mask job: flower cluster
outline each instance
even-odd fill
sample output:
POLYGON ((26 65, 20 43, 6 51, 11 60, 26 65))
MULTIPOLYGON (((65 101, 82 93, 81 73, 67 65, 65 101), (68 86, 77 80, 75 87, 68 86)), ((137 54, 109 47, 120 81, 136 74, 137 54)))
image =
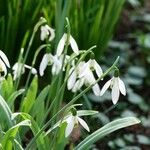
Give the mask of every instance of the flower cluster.
MULTIPOLYGON (((120 92, 124 95, 126 95, 126 91, 125 86, 123 82, 119 77, 118 74, 108 81, 106 82, 101 91, 99 85, 96 81, 96 77, 100 79, 103 74, 103 73, 102 69, 95 59, 94 60, 93 55, 88 61, 82 60, 78 63, 76 63, 81 53, 75 40, 70 34, 68 35, 64 33, 58 44, 55 55, 50 54, 52 53, 47 53, 44 55, 40 64, 39 71, 41 76, 43 76, 45 70, 48 65, 52 65, 52 75, 58 75, 61 71, 65 71, 65 67, 68 63, 71 66, 68 75, 67 88, 73 92, 75 93, 76 92, 80 90, 84 86, 92 86, 93 93, 97 96, 102 96, 109 87, 111 87, 112 91, 112 98, 113 104, 116 104, 119 98, 120 92), (72 55, 68 56, 65 50, 65 45, 70 45, 73 52, 77 56, 71 61, 71 56, 72 55)), ((50 29, 54 31, 51 27, 47 27, 47 25, 41 27, 41 36, 43 35, 48 35, 46 36, 50 35, 48 33, 48 28, 50 33, 50 29), (45 30, 42 29, 45 27, 45 30)), ((51 36, 52 36, 55 37, 52 33, 49 37, 46 38, 52 38, 51 36)))
MULTIPOLYGON (((94 58, 94 54, 90 51, 90 53, 86 53, 86 51, 83 51, 79 50, 78 46, 74 38, 70 34, 64 33, 60 40, 56 49, 56 53, 54 55, 51 53, 45 53, 41 61, 39 68, 39 73, 42 77, 47 66, 51 66, 51 72, 53 76, 59 75, 60 73, 64 71, 65 73, 65 77, 67 85, 67 89, 73 91, 71 92, 75 93, 81 90, 84 86, 92 88, 93 92, 96 96, 102 96, 109 87, 112 89, 111 96, 112 94, 112 100, 113 104, 116 104, 119 98, 120 94, 120 92, 124 95, 126 95, 126 89, 124 83, 120 78, 119 75, 119 71, 117 67, 114 67, 114 76, 109 80, 105 83, 101 90, 98 81, 102 80, 104 76, 104 75, 103 71, 101 67, 94 58), (90 59, 86 61, 85 57, 81 57, 85 54, 86 54, 85 56, 89 54, 90 54, 90 59), (69 55, 67 51, 70 47, 73 53, 69 55)), ((90 131, 88 126, 84 120, 77 115, 76 110, 72 109, 71 111, 71 115, 64 120, 67 124, 65 132, 65 137, 68 137, 71 133, 72 132, 74 127, 79 124, 83 126, 87 131, 90 131)), ((25 69, 29 69, 30 70, 32 74, 37 74, 37 70, 31 66, 28 65, 21 62, 16 62, 12 68, 13 72, 13 79, 15 80, 25 73, 25 69)), ((55 30, 48 26, 49 25, 43 25, 45 26, 41 26, 41 33, 40 37, 41 41, 47 40, 45 41, 51 42, 55 37, 55 30)), ((0 80, 4 79, 7 74, 7 67, 10 68, 10 65, 7 57, 0 49, 0 80)))
MULTIPOLYGON (((106 82, 101 91, 98 82, 97 84, 97 79, 102 77, 103 73, 102 69, 93 56, 93 54, 88 61, 86 61, 82 59, 79 61, 79 59, 83 53, 83 51, 80 51, 76 42, 74 38, 69 34, 64 33, 58 44, 57 48, 56 49, 56 54, 54 55, 50 53, 46 53, 43 57, 39 67, 39 73, 42 77, 44 74, 44 72, 47 66, 50 65, 52 66, 51 73, 52 71, 52 75, 58 75, 61 71, 65 71, 67 66, 69 65, 70 70, 69 68, 68 75, 66 72, 67 78, 67 88, 73 92, 78 92, 84 86, 91 86, 93 93, 97 96, 102 96, 109 87, 112 89, 112 98, 113 104, 116 104, 119 98, 120 92, 124 95, 126 95, 126 91, 124 83, 119 77, 118 69, 115 69, 115 74, 113 78, 106 82), (67 51, 69 44, 71 48, 73 53, 69 56, 68 54, 67 56, 67 51), (72 59, 71 55, 72 56, 73 54, 74 58, 72 59)), ((32 74, 37 74, 37 70, 31 66, 24 64, 20 62, 16 62, 12 68, 14 77, 13 77, 15 81, 19 76, 25 72, 25 68, 30 69, 32 74)), ((41 26, 41 35, 40 37, 42 41, 47 39, 51 42, 55 37, 55 30, 48 26, 49 25, 43 25, 45 26, 41 26)), ((6 76, 7 72, 7 66, 9 69, 10 65, 9 62, 5 54, 1 51, 0 52, 0 79, 2 79, 6 76)))

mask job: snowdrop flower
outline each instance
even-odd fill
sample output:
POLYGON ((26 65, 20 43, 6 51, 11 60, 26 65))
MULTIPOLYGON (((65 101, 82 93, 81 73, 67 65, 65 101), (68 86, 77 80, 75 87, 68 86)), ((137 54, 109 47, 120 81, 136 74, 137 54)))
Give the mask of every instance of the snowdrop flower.
POLYGON ((70 75, 67 82, 67 86, 68 90, 72 90, 72 92, 76 92, 77 91, 82 87, 84 83, 84 79, 83 78, 79 78, 79 77, 83 70, 82 68, 84 68, 85 64, 84 60, 83 62, 81 62, 77 65, 79 66, 72 65, 74 66, 70 69, 69 74, 70 75))
POLYGON ((55 75, 59 74, 59 73, 61 70, 63 63, 63 57, 59 57, 56 55, 54 56, 53 57, 53 61, 52 70, 52 74, 55 75))
POLYGON ((113 104, 116 104, 119 98, 120 92, 125 96, 126 94, 126 89, 124 83, 118 76, 116 76, 112 77, 109 81, 106 82, 101 91, 100 96, 101 94, 101 97, 110 86, 112 90, 111 94, 112 96, 112 100, 113 104))
POLYGON ((52 64, 53 60, 53 56, 49 53, 50 54, 46 54, 44 55, 40 64, 39 71, 40 75, 43 76, 44 74, 44 72, 47 66, 52 64))
MULTIPOLYGON (((82 63, 81 61, 77 67, 73 66, 70 70, 70 74, 71 74, 68 80, 67 84, 68 90, 72 90, 72 92, 76 92, 81 89, 82 86, 84 85, 89 86, 96 82, 96 80, 93 73, 94 70, 99 78, 103 73, 102 69, 101 68, 97 62, 93 59, 90 59, 87 63, 83 62, 82 63)), ((96 83, 92 88, 93 91, 96 96, 100 96, 100 89, 98 84, 96 83)))
POLYGON ((67 124, 65 132, 65 137, 68 137, 71 133, 72 132, 74 127, 79 124, 89 132, 90 132, 90 130, 86 122, 81 118, 76 115, 78 114, 74 115, 72 113, 72 115, 68 117, 65 121, 67 122, 67 124))
POLYGON ((7 67, 10 68, 10 65, 7 57, 0 49, 0 80, 4 80, 2 79, 6 76, 7 72, 7 67))
MULTIPOLYGON (((56 54, 56 55, 60 56, 62 53, 64 49, 65 44, 66 44, 67 39, 67 35, 65 32, 64 34, 60 40, 57 47, 56 54)), ((79 54, 79 50, 76 42, 74 38, 70 35, 69 40, 69 44, 70 44, 73 51, 75 53, 78 55, 79 54)))
POLYGON ((55 33, 54 29, 53 29, 47 25, 43 26, 41 26, 41 32, 40 39, 43 41, 49 37, 49 39, 47 40, 52 41, 55 37, 55 33))
POLYGON ((30 69, 32 74, 37 74, 37 72, 35 68, 32 68, 32 67, 25 64, 19 63, 15 63, 13 67, 12 68, 14 77, 12 78, 15 80, 22 74, 24 74, 25 70, 25 68, 30 69))
MULTIPOLYGON (((98 63, 97 63, 95 59, 90 59, 84 66, 82 69, 82 73, 80 74, 79 78, 84 78, 85 85, 87 86, 91 85, 96 82, 96 80, 94 76, 93 71, 95 71, 98 77, 102 77, 100 76, 104 73, 103 72, 101 68, 98 63)), ((98 83, 96 83, 92 88, 93 91, 96 96, 100 96, 100 89, 98 83)))
MULTIPOLYGON (((43 76, 44 74, 44 72, 46 68, 48 65, 52 65, 52 74, 55 75, 59 74, 59 73, 61 70, 63 63, 63 55, 60 56, 60 57, 56 55, 54 55, 54 56, 49 53, 48 55, 48 53, 44 55, 40 64, 39 71, 40 75, 43 76)), ((65 65, 67 64, 69 58, 70 57, 66 55, 65 58, 64 63, 63 70, 65 69, 65 65)))

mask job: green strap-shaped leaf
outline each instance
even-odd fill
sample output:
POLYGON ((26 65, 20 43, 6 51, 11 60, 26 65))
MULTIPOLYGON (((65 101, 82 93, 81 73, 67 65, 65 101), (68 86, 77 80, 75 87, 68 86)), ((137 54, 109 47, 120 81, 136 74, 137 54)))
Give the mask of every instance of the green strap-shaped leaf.
POLYGON ((3 80, 1 86, 1 95, 6 99, 4 100, 8 100, 9 96, 13 93, 14 89, 13 80, 11 74, 9 74, 7 78, 8 79, 3 80))
POLYGON ((22 104, 21 108, 21 112, 24 112, 29 113, 32 108, 33 105, 35 101, 38 87, 38 78, 39 77, 35 76, 32 81, 30 86, 27 92, 26 96, 23 101, 22 104))
POLYGON ((13 148, 12 143, 12 142, 16 135, 18 131, 19 127, 24 126, 30 126, 31 125, 30 120, 25 120, 21 122, 9 129, 4 136, 2 142, 1 141, 3 149, 8 150, 12 150, 12 146, 13 148))
POLYGON ((76 146, 74 150, 87 150, 89 146, 102 138, 107 135, 119 129, 130 126, 136 124, 140 123, 140 120, 134 117, 126 117, 124 118, 118 119, 111 122, 107 124, 101 128, 97 130, 86 138, 76 146))
POLYGON ((49 85, 45 87, 40 93, 36 99, 34 105, 33 106, 32 113, 31 113, 34 119, 35 115, 36 117, 36 121, 38 124, 39 125, 43 124, 42 123, 43 117, 44 119, 45 111, 45 100, 49 92, 50 85, 49 85))
MULTIPOLYGON (((13 113, 11 119, 13 120, 18 117, 20 116, 24 119, 27 120, 27 119, 31 121, 31 126, 30 127, 34 136, 35 135, 39 132, 40 129, 37 123, 33 118, 33 117, 26 113, 20 112, 16 113, 13 113)), ((48 144, 47 146, 45 141, 47 138, 45 135, 44 131, 37 139, 36 141, 37 145, 37 147, 39 150, 43 150, 48 149, 49 145, 48 144)))
POLYGON ((10 127, 12 126, 11 113, 12 115, 12 113, 8 105, 5 101, 1 95, 0 96, 0 112, 2 113, 1 116, 0 120, 4 120, 3 121, 5 120, 7 125, 10 127))
POLYGON ((8 99, 8 104, 10 107, 14 106, 14 102, 18 96, 22 94, 25 90, 26 89, 20 89, 20 90, 13 92, 8 99))

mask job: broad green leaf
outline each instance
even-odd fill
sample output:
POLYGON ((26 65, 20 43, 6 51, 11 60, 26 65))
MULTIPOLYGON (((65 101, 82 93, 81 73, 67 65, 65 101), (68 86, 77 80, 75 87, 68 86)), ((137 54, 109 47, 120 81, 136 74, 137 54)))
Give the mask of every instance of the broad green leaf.
POLYGON ((14 102, 18 96, 22 94, 25 90, 26 89, 21 89, 17 91, 16 91, 10 95, 9 100, 8 98, 8 103, 10 107, 14 106, 14 102))
POLYGON ((5 122, 9 127, 12 126, 11 113, 12 113, 8 105, 5 101, 1 95, 0 96, 0 108, 1 116, 0 120, 3 121, 5 120, 7 122, 5 122))
POLYGON ((32 116, 34 116, 35 117, 36 115, 36 121, 39 125, 42 124, 42 121, 45 114, 45 105, 44 107, 45 103, 45 100, 47 96, 49 91, 50 85, 49 85, 45 87, 40 93, 36 99, 34 105, 33 104, 32 114, 31 112, 32 116))
POLYGON ((58 135, 56 141, 55 145, 53 145, 53 148, 57 150, 57 149, 62 150, 64 150, 66 145, 68 141, 67 137, 66 139, 65 136, 65 129, 67 125, 67 123, 65 122, 63 123, 62 123, 58 130, 57 135, 58 135))
POLYGON ((10 150, 14 149, 11 147, 13 147, 12 140, 13 139, 16 137, 19 127, 24 126, 30 126, 31 124, 30 120, 25 120, 12 127, 8 130, 4 136, 2 141, 2 145, 3 149, 10 150))
POLYGON ((9 97, 13 92, 14 91, 13 80, 11 74, 9 74, 6 80, 5 78, 2 82, 1 89, 1 93, 2 95, 6 100, 7 101, 9 97))
POLYGON ((39 77, 35 76, 32 81, 30 86, 27 92, 26 96, 23 101, 22 103, 21 110, 23 112, 29 113, 31 110, 35 101, 38 87, 38 78, 39 77))
POLYGON ((113 132, 122 128, 130 126, 136 124, 140 123, 140 120, 134 117, 126 117, 124 118, 118 119, 111 122, 107 124, 90 135, 81 142, 75 147, 75 150, 87 150, 89 146, 102 138, 107 135, 113 132))
MULTIPOLYGON (((29 115, 29 114, 21 112, 17 112, 19 113, 13 113, 11 117, 12 121, 13 120, 18 117, 20 116, 24 119, 27 120, 27 119, 31 121, 31 126, 30 127, 34 136, 35 135, 39 132, 40 129, 37 123, 32 117, 32 116, 29 115)), ((47 148, 48 146, 48 144, 47 146, 45 140, 47 139, 47 138, 44 132, 37 138, 37 140, 36 141, 38 149, 42 150, 49 149, 47 148)))
POLYGON ((14 91, 13 79, 11 74, 8 74, 7 81, 7 85, 9 89, 7 92, 8 94, 7 93, 8 97, 9 99, 9 97, 14 91))

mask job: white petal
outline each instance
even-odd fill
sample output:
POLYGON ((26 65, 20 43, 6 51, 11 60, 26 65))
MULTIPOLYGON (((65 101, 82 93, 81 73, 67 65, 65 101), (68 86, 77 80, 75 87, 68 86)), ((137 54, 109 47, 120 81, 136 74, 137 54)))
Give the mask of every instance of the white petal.
POLYGON ((110 80, 106 82, 104 86, 102 87, 100 95, 101 97, 109 87, 111 83, 111 78, 110 80))
POLYGON ((73 71, 70 76, 67 83, 68 90, 71 90, 73 88, 76 81, 76 78, 77 76, 75 71, 73 71))
POLYGON ((56 54, 56 55, 60 56, 62 53, 63 52, 66 41, 67 35, 65 33, 60 40, 57 47, 56 54))
POLYGON ((102 77, 100 76, 104 73, 103 72, 99 64, 94 60, 93 59, 94 63, 94 68, 98 77, 102 77))
POLYGON ((75 54, 76 52, 77 56, 79 54, 79 50, 76 42, 74 38, 70 35, 70 43, 71 47, 75 54))
POLYGON ((6 65, 6 66, 10 68, 10 65, 7 57, 0 49, 0 56, 2 60, 3 60, 6 65))
POLYGON ((100 96, 100 89, 98 84, 95 84, 92 88, 93 91, 96 96, 100 96))
POLYGON ((65 132, 65 137, 68 137, 71 133, 73 131, 74 125, 74 120, 73 116, 71 116, 66 120, 67 124, 65 132))
POLYGON ((28 69, 30 69, 32 74, 37 74, 37 73, 36 69, 30 66, 25 64, 24 67, 28 69))
POLYGON ((91 70, 89 68, 86 72, 85 77, 84 75, 85 79, 85 84, 90 85, 94 83, 96 81, 94 76, 91 70))
MULTIPOLYGON (((4 73, 4 76, 2 77, 5 77, 7 73, 7 70, 6 66, 2 60, 0 58, 0 71, 5 72, 4 73)), ((1 73, 2 72, 0 72, 0 73, 1 73)))
POLYGON ((61 70, 62 64, 62 59, 56 55, 54 57, 53 55, 53 60, 52 73, 53 75, 57 75, 61 70))
POLYGON ((79 70, 79 78, 81 78, 86 75, 86 74, 89 70, 89 68, 88 64, 83 61, 84 62, 80 62, 78 66, 79 70))
POLYGON ((43 41, 46 39, 49 34, 48 30, 47 30, 46 26, 41 26, 41 32, 40 39, 43 41))
POLYGON ((82 78, 78 80, 75 84, 72 90, 73 93, 74 91, 74 93, 81 89, 82 85, 83 87, 84 82, 84 78, 82 78))
POLYGON ((37 70, 34 68, 32 68, 31 71, 32 74, 37 74, 37 70))
POLYGON ((115 77, 113 81, 112 94, 112 100, 113 104, 116 104, 119 98, 120 93, 119 89, 119 85, 117 77, 116 79, 115 77))
POLYGON ((81 118, 77 117, 78 120, 81 125, 89 132, 90 132, 90 130, 86 122, 81 118))
POLYGON ((44 74, 44 72, 48 64, 48 63, 50 60, 51 55, 49 54, 45 54, 42 59, 41 64, 40 62, 39 72, 42 77, 44 74))
POLYGON ((120 92, 124 95, 126 95, 126 90, 124 82, 118 77, 119 82, 119 86, 120 92))
POLYGON ((50 34, 49 41, 52 41, 55 37, 55 30, 51 28, 50 29, 50 34))
POLYGON ((14 77, 13 78, 15 81, 16 79, 17 78, 26 71, 25 70, 25 69, 23 64, 21 63, 15 63, 13 67, 12 68, 14 77), (22 69, 22 70, 21 71, 21 69, 22 69))

